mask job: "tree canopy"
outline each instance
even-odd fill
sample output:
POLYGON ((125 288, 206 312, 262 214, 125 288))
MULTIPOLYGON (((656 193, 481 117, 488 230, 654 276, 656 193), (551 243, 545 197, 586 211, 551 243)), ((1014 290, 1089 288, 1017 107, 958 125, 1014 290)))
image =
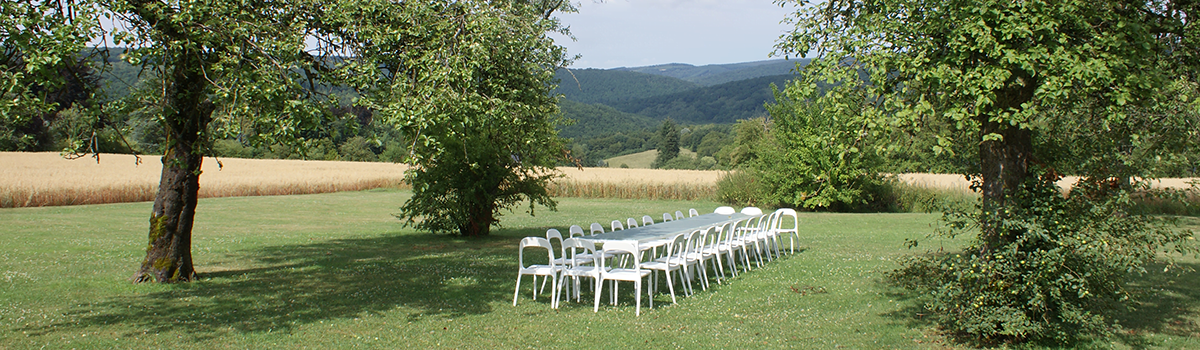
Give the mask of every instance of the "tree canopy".
MULTIPOLYGON (((1065 341, 1111 329, 1107 306, 1125 301, 1124 272, 1140 270, 1157 258, 1156 249, 1190 250, 1186 233, 1168 228, 1154 218, 1142 216, 1127 205, 1129 196, 1143 189, 1135 179, 1153 177, 1155 167, 1181 158, 1157 156, 1178 154, 1196 140, 1195 103, 1182 107, 1176 98, 1195 95, 1200 7, 1195 1, 987 1, 831 0, 801 8, 789 21, 796 26, 779 47, 786 54, 818 54, 805 69, 804 79, 786 86, 796 96, 812 96, 825 86, 816 103, 849 105, 847 97, 857 98, 854 107, 835 111, 839 116, 862 121, 864 135, 894 141, 894 132, 936 132, 934 150, 948 156, 970 157, 965 171, 982 195, 981 211, 960 214, 948 222, 951 229, 975 228, 979 238, 961 254, 910 262, 909 277, 916 276, 934 297, 927 307, 939 313, 942 326, 985 342, 1029 339, 1065 341), (1051 188, 1065 170, 1083 177, 1069 197, 1051 188), (1061 145, 1095 146, 1059 153, 1061 145)), ((870 151, 887 152, 906 145, 883 141, 870 151)))

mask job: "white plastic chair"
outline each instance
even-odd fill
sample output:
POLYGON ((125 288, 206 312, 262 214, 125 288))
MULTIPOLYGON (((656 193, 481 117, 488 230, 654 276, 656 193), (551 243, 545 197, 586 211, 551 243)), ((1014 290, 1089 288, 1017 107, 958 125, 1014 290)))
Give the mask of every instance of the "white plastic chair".
POLYGON ((776 211, 778 213, 775 231, 779 235, 788 234, 790 249, 793 255, 795 252, 795 240, 799 240, 798 231, 798 222, 799 222, 797 213, 794 209, 788 208, 783 208, 776 211), (781 228, 784 224, 783 220, 785 216, 790 216, 792 219, 792 223, 791 228, 781 228))
POLYGON ((581 227, 577 225, 571 225, 569 228, 569 237, 567 238, 572 238, 580 236, 585 236, 585 233, 581 227))
POLYGON ((632 218, 627 218, 626 223, 628 228, 634 228, 638 227, 638 224, 636 219, 632 218))
MULTIPOLYGON (((662 271, 666 277, 666 282, 670 292, 673 304, 677 302, 672 279, 670 275, 672 271, 680 271, 680 277, 684 277, 681 269, 685 266, 686 262, 683 256, 686 252, 686 238, 685 234, 678 234, 672 239, 672 243, 665 245, 663 249, 665 250, 664 256, 641 264, 642 268, 653 271, 662 271)), ((658 274, 652 274, 651 281, 652 285, 657 285, 658 274)))
POLYGON ((663 213, 662 218, 663 218, 663 222, 667 222, 675 220, 674 219, 670 213, 663 213))
POLYGON ((715 209, 713 213, 724 215, 731 215, 737 212, 734 208, 726 206, 722 206, 715 209))
POLYGON ((703 260, 711 260, 715 262, 713 269, 717 276, 717 281, 720 283, 725 277, 723 270, 722 257, 723 254, 728 254, 729 250, 727 245, 723 244, 721 237, 724 226, 728 226, 728 222, 724 225, 707 228, 704 234, 704 239, 699 250, 703 260))
POLYGON ((761 224, 764 216, 754 216, 744 221, 744 225, 740 226, 735 229, 738 239, 744 243, 746 248, 744 251, 754 252, 756 264, 761 268, 763 264, 761 251, 764 241, 760 235, 761 224), (753 245, 752 250, 751 249, 750 245, 753 245))
POLYGON ((621 221, 619 220, 613 220, 611 224, 611 230, 614 231, 623 230, 624 228, 621 221))
MULTIPOLYGON (((683 213, 684 212, 676 210, 678 211, 675 211, 675 218, 676 220, 683 219, 684 217, 683 213)), ((696 209, 691 209, 694 210, 696 209)), ((695 216, 694 214, 693 216, 695 216)))
POLYGON ((763 211, 759 208, 755 207, 744 207, 741 211, 742 214, 749 215, 763 215, 763 211))
MULTIPOLYGON (((550 242, 552 249, 556 241, 560 249, 560 253, 557 258, 552 258, 554 264, 561 267, 570 264, 565 249, 562 245, 563 237, 557 229, 547 229, 546 236, 546 240, 550 242)), ((541 287, 542 291, 544 291, 546 280, 543 280, 541 287)))
POLYGON ((655 224, 652 217, 648 215, 644 215, 642 218, 642 222, 643 226, 651 225, 655 224))
POLYGON ((706 254, 704 250, 707 245, 708 238, 714 230, 713 226, 704 229, 694 231, 689 235, 687 252, 683 256, 686 262, 685 267, 685 271, 688 275, 688 287, 691 291, 691 280, 699 271, 700 283, 702 290, 706 290, 708 286, 707 263, 716 257, 712 254, 706 254))
POLYGON ((563 267, 562 274, 562 279, 563 283, 560 282, 558 291, 559 295, 558 299, 561 300, 561 289, 569 285, 566 278, 571 278, 574 283, 574 295, 577 303, 580 299, 580 278, 592 278, 594 283, 598 283, 600 278, 600 273, 607 268, 601 264, 600 255, 595 252, 594 243, 585 239, 575 238, 569 238, 563 241, 564 248, 574 253, 571 257, 569 266, 563 267))
POLYGON ((698 211, 694 208, 690 208, 692 209, 689 209, 689 217, 692 217, 699 216, 699 215, 698 211))
MULTIPOLYGON (((555 264, 553 250, 549 240, 539 237, 526 237, 520 242, 519 249, 519 268, 514 295, 513 305, 516 306, 519 292, 521 276, 528 275, 533 276, 533 299, 536 300, 536 296, 538 292, 538 287, 536 281, 538 276, 543 276, 549 278, 553 281, 553 289, 557 291, 558 283, 558 276, 563 267, 555 264), (526 265, 524 262, 524 255, 526 248, 546 249, 549 258, 547 264, 532 264, 526 265)), ((551 308, 557 308, 557 300, 556 293, 552 293, 551 308)))
MULTIPOLYGON (((600 296, 602 289, 603 281, 613 281, 611 289, 612 300, 612 304, 616 306, 617 288, 617 281, 627 281, 634 282, 635 286, 635 290, 636 306, 635 315, 640 317, 640 297, 643 285, 641 280, 650 275, 651 271, 642 269, 640 263, 635 259, 632 263, 632 267, 628 268, 615 268, 601 273, 601 278, 600 282, 596 284, 596 288, 594 306, 594 312, 598 312, 600 296)), ((610 241, 605 243, 602 252, 618 255, 629 255, 636 256, 640 252, 637 241, 610 241)), ((653 298, 650 298, 650 308, 653 308, 653 298)), ((601 262, 601 266, 605 266, 604 258, 602 257, 601 262)), ((651 283, 650 287, 652 290, 653 286, 651 283)))
POLYGON ((740 249, 744 264, 743 269, 748 272, 750 263, 749 256, 748 241, 744 239, 745 227, 749 220, 739 220, 725 230, 725 242, 730 250, 730 259, 731 269, 735 270, 734 275, 736 277, 736 260, 735 256, 740 249))
POLYGON ((590 226, 590 234, 593 235, 606 232, 603 229, 602 225, 598 223, 592 223, 590 226))

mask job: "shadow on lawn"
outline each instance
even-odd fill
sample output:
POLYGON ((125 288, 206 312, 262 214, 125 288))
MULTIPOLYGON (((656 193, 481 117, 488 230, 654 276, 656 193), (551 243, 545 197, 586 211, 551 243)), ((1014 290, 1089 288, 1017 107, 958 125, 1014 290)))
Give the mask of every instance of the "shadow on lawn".
POLYGON ((335 240, 307 244, 266 247, 248 252, 237 260, 252 260, 268 267, 239 270, 201 273, 199 281, 172 286, 172 290, 139 295, 124 296, 79 306, 62 323, 28 331, 46 334, 68 329, 120 324, 151 333, 166 332, 187 333, 201 340, 232 332, 288 331, 295 326, 327 319, 351 318, 403 309, 409 322, 431 317, 452 317, 490 313, 492 303, 510 301, 513 293, 519 237, 538 234, 538 229, 522 230, 502 230, 487 238, 470 240, 441 235, 419 234, 391 235, 371 238, 335 240))
MULTIPOLYGON (((1200 337, 1200 294, 1200 264, 1190 263, 1179 263, 1183 270, 1163 272, 1164 265, 1147 266, 1148 274, 1131 278, 1130 289, 1137 301, 1131 310, 1117 313, 1115 317, 1125 330, 1116 334, 1116 338, 1123 343, 1135 349, 1153 348, 1152 340, 1148 335, 1155 334, 1185 337, 1200 337)), ((899 310, 887 313, 882 316, 911 328, 926 328, 936 326, 916 292, 895 286, 889 281, 879 281, 887 296, 900 302, 903 307, 899 310)))
POLYGON ((1184 270, 1163 272, 1164 265, 1147 266, 1148 274, 1133 278, 1132 288, 1138 301, 1134 310, 1120 314, 1117 318, 1126 330, 1118 336, 1126 343, 1135 348, 1146 348, 1150 340, 1144 336, 1148 333, 1152 333, 1184 337, 1200 337, 1200 325, 1196 322, 1200 317, 1200 264, 1192 263, 1188 264, 1180 263, 1184 270))

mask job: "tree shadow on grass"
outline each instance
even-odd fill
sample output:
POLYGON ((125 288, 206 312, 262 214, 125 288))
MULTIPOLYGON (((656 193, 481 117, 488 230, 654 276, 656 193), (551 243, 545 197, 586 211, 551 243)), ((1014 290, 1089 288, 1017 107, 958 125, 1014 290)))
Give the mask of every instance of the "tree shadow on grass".
MULTIPOLYGON (((1131 278, 1130 289, 1138 301, 1134 304, 1132 309, 1115 314, 1115 318, 1122 326, 1124 330, 1114 335, 1117 340, 1135 349, 1153 348, 1155 344, 1149 335, 1154 334, 1184 337, 1200 337, 1200 264, 1179 264, 1183 269, 1164 272, 1164 265, 1147 266, 1148 274, 1131 278)), ((886 313, 881 316, 911 328, 927 328, 937 326, 932 317, 926 317, 930 313, 923 305, 923 301, 917 292, 900 287, 891 281, 885 279, 879 281, 887 296, 903 305, 901 309, 886 313)))
POLYGON ((1190 263, 1180 263, 1181 269, 1164 272, 1164 265, 1148 266, 1146 275, 1132 277, 1131 290, 1135 295, 1137 302, 1134 309, 1118 314, 1116 318, 1125 329, 1117 335, 1120 340, 1135 349, 1148 348, 1151 344, 1146 334, 1158 334, 1185 337, 1200 337, 1200 326, 1197 322, 1200 318, 1200 264, 1190 263))
POLYGON ((333 240, 308 244, 271 246, 247 252, 233 259, 254 262, 265 267, 202 273, 198 281, 172 286, 166 291, 116 297, 72 308, 65 322, 26 330, 32 334, 48 334, 70 329, 121 325, 135 329, 139 333, 182 332, 201 340, 215 338, 227 333, 248 332, 287 331, 297 326, 328 319, 351 318, 404 310, 408 322, 431 317, 449 318, 490 313, 493 303, 511 300, 515 278, 519 237, 539 234, 537 229, 495 231, 491 237, 467 240, 443 235, 419 234, 395 234, 369 238, 333 240))

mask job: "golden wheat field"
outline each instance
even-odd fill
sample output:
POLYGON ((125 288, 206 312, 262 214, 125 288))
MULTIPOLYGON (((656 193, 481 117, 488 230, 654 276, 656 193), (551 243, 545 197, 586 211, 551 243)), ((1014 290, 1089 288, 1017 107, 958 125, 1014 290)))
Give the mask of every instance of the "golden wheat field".
MULTIPOLYGON (((145 201, 153 200, 161 172, 161 161, 159 156, 141 156, 140 164, 133 155, 102 154, 99 161, 93 158, 66 159, 57 153, 0 152, 0 207, 54 206, 145 201)), ((200 179, 202 198, 215 197, 302 194, 361 190, 388 187, 404 187, 403 176, 407 168, 404 164, 361 162, 215 158, 205 158, 200 179)), ((712 171, 664 170, 643 169, 561 168, 565 176, 550 187, 553 196, 587 196, 613 198, 693 199, 712 193, 721 173, 712 171)))
MULTIPOLYGON (((102 154, 99 161, 90 157, 68 160, 56 153, 0 152, 0 207, 51 206, 146 201, 153 200, 161 174, 162 164, 159 156, 142 156, 139 165, 133 155, 102 154)), ((219 197, 318 193, 401 186, 405 165, 389 163, 344 162, 219 158, 205 158, 200 179, 200 197, 219 197)))
MULTIPOLYGON (((110 154, 101 155, 100 161, 89 157, 69 160, 56 153, 0 152, 0 208, 92 204, 145 201, 153 200, 161 172, 161 162, 159 156, 141 156, 140 165, 132 155, 110 154)), ((219 158, 206 158, 202 168, 200 197, 215 197, 302 194, 404 187, 403 178, 406 165, 389 163, 219 158)), ((565 176, 549 186, 550 195, 564 197, 666 199, 692 200, 712 197, 723 171, 598 168, 559 168, 565 176)), ((900 180, 923 187, 968 190, 969 183, 960 175, 938 174, 901 174, 900 180)), ((1192 179, 1164 179, 1155 184, 1159 187, 1186 188, 1192 179)), ((1060 185, 1068 186, 1073 179, 1063 179, 1060 185)))

